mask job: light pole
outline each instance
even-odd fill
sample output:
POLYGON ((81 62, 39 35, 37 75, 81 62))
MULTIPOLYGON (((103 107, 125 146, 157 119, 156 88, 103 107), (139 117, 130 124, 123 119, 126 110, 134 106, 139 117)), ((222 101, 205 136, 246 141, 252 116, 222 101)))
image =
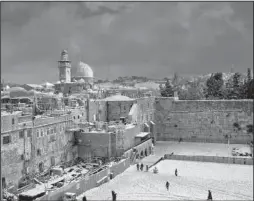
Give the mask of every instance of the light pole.
POLYGON ((228 146, 228 163, 229 165, 230 153, 230 142, 231 134, 228 133, 227 136, 228 144, 227 142, 228 146))

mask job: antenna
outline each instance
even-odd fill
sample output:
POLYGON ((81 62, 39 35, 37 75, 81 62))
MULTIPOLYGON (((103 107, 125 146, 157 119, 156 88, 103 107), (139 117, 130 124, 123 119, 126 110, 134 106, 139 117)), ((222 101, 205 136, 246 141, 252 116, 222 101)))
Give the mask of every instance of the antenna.
POLYGON ((234 64, 232 64, 231 71, 231 73, 234 73, 234 64))
POLYGON ((107 73, 107 80, 109 80, 110 70, 110 64, 108 64, 107 73))

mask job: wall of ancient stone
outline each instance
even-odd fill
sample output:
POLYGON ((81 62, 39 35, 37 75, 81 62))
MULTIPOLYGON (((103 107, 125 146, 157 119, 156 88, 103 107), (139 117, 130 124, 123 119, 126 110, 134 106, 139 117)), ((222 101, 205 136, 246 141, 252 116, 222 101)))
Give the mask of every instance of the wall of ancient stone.
POLYGON ((88 106, 89 110, 88 114, 89 112, 89 121, 92 122, 94 121, 94 116, 97 120, 98 121, 105 121, 103 122, 107 121, 107 102, 102 100, 90 100, 88 106))
POLYGON ((24 138, 20 138, 18 133, 20 132, 16 131, 12 133, 11 134, 11 143, 9 144, 2 144, 1 147, 1 168, 2 178, 5 177, 6 182, 7 186, 18 185, 16 180, 22 177, 22 172, 24 164, 24 159, 23 161, 22 156, 24 153, 24 138))
POLYGON ((100 132, 91 132, 87 133, 83 132, 80 132, 76 134, 77 138, 79 140, 78 151, 78 156, 84 159, 90 158, 91 156, 106 157, 109 155, 111 155, 111 140, 110 133, 100 132))
POLYGON ((115 121, 120 120, 120 117, 128 117, 128 115, 132 106, 134 103, 134 101, 108 101, 107 106, 108 104, 107 109, 108 113, 107 115, 108 121, 115 121))
POLYGON ((16 188, 20 180, 25 173, 31 174, 39 171, 39 164, 43 163, 44 170, 52 166, 64 161, 69 161, 77 157, 77 148, 72 146, 74 139, 73 132, 69 132, 68 128, 72 126, 72 122, 70 119, 71 115, 66 116, 54 117, 41 118, 37 118, 34 122, 34 127, 20 126, 15 129, 11 130, 7 132, 1 133, 2 140, 1 153, 2 159, 1 164, 3 175, 4 176, 5 174, 7 183, 14 184, 16 188), (3 138, 6 136, 10 136, 11 141, 7 144, 3 144, 3 138), (23 135, 19 134, 23 131, 23 135))
POLYGON ((253 100, 218 100, 212 101, 208 100, 190 101, 175 101, 171 98, 156 98, 156 104, 155 121, 157 129, 157 140, 178 140, 181 138, 185 141, 219 142, 227 142, 226 135, 231 136, 230 141, 232 143, 244 143, 249 142, 252 138, 252 134, 249 129, 249 127, 253 126, 253 100))

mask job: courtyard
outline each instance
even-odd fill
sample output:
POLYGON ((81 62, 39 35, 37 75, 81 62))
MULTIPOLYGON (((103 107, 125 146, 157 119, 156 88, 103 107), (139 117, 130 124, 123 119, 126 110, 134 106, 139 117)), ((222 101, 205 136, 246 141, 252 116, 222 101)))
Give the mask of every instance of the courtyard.
MULTIPOLYGON (((111 191, 114 190, 117 194, 117 200, 207 200, 208 189, 212 191, 214 201, 215 200, 253 200, 253 165, 222 164, 216 163, 183 161, 167 160, 163 160, 155 166, 159 169, 159 174, 153 174, 152 171, 153 167, 147 172, 137 171, 136 166, 132 166, 109 182, 90 190, 79 196, 80 200, 84 194, 88 200, 111 200, 111 191), (165 185, 166 181, 169 181, 170 185, 169 191, 166 191, 165 185), (174 171, 177 167, 179 175, 177 178, 174 174, 174 171)), ((204 143, 174 142, 157 142, 154 148, 154 154, 144 158, 140 161, 145 165, 151 165, 165 154, 174 152, 174 154, 185 155, 221 156, 229 156, 228 145, 226 144, 204 143)), ((229 147, 230 152, 234 148, 248 148, 248 145, 242 145, 230 144, 229 147)))
POLYGON ((191 162, 181 161, 165 160, 156 165, 160 173, 156 174, 152 173, 152 169, 146 172, 137 171, 136 167, 132 166, 109 182, 98 187, 90 190, 78 197, 81 198, 85 194, 88 200, 111 200, 111 191, 114 190, 117 194, 117 200, 206 200, 208 190, 212 191, 214 201, 215 200, 252 200, 253 196, 253 166, 245 165, 235 165, 211 163, 191 162), (170 184, 169 191, 166 191, 165 184, 168 180, 170 184), (179 176, 174 176, 174 171, 177 167, 179 176))

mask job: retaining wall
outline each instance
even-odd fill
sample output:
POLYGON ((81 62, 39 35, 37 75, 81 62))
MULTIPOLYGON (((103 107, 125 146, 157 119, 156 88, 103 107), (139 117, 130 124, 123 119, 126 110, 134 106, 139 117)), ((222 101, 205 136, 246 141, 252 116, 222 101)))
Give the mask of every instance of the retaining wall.
POLYGON ((195 156, 179 155, 175 155, 165 154, 164 157, 164 159, 175 160, 195 161, 208 162, 222 163, 237 164, 249 165, 253 165, 253 158, 240 158, 228 157, 210 156, 195 156))
POLYGON ((204 142, 227 143, 227 136, 231 135, 230 142, 238 144, 244 144, 253 140, 253 134, 248 127, 253 126, 253 100, 205 100, 183 101, 179 100, 175 101, 169 98, 156 98, 155 108, 156 106, 155 118, 157 137, 157 141, 179 140, 181 137, 184 141, 199 142, 204 142))

